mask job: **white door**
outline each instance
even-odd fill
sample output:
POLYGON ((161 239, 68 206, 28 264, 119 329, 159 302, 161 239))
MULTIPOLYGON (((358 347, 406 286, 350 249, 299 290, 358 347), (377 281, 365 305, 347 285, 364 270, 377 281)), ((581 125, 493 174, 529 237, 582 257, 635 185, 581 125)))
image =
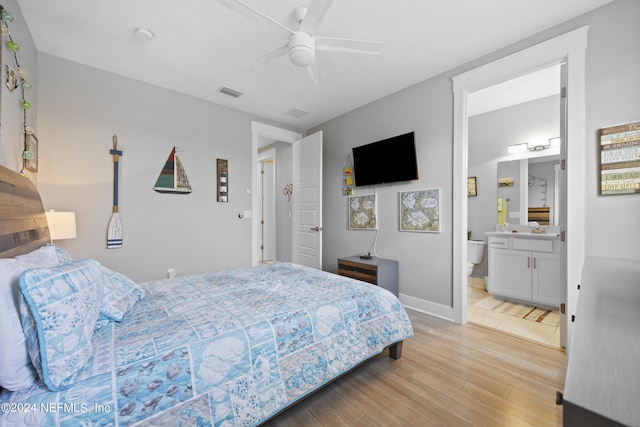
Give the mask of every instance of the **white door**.
POLYGON ((292 262, 319 269, 322 267, 322 131, 310 135, 293 143, 293 245, 292 262))

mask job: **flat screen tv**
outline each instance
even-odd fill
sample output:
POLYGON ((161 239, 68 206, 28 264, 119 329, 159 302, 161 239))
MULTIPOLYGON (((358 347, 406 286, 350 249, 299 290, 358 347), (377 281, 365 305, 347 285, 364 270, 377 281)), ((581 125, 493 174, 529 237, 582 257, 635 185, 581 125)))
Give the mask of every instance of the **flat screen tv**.
POLYGON ((382 140, 361 146, 352 148, 354 164, 354 174, 356 187, 413 180, 418 180, 418 172, 415 145, 414 131, 405 134, 382 140))

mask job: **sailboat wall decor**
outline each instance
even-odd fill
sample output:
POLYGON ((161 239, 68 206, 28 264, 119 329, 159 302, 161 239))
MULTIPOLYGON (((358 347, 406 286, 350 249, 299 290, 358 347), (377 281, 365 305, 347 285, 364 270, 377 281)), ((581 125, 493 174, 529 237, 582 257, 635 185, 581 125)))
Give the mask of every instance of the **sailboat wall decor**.
POLYGON ((185 171, 176 153, 176 147, 173 148, 153 188, 155 191, 163 193, 169 193, 186 194, 191 193, 192 190, 185 171))

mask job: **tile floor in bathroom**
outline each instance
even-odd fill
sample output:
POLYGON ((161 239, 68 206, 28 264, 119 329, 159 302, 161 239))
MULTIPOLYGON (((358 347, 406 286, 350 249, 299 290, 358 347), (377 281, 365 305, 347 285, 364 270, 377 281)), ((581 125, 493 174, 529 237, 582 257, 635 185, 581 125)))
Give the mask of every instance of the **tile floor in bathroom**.
POLYGON ((481 326, 501 331, 510 335, 538 343, 550 347, 560 349, 560 333, 559 320, 560 318, 558 310, 554 310, 546 316, 542 322, 537 322, 490 310, 482 307, 488 304, 475 304, 486 298, 493 298, 490 294, 485 291, 485 286, 483 278, 470 277, 468 289, 468 307, 467 316, 468 322, 481 326))

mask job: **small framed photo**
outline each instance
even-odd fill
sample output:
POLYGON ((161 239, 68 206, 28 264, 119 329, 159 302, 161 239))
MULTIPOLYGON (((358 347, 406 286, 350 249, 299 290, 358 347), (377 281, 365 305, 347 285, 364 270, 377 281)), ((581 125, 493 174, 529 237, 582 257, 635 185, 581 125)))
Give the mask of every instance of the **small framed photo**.
POLYGON ((35 134, 25 134, 26 142, 26 152, 31 153, 25 156, 25 165, 26 169, 32 172, 38 172, 38 140, 35 134))
POLYGON ((468 180, 468 195, 469 197, 473 196, 477 196, 477 184, 476 177, 469 177, 468 180))

